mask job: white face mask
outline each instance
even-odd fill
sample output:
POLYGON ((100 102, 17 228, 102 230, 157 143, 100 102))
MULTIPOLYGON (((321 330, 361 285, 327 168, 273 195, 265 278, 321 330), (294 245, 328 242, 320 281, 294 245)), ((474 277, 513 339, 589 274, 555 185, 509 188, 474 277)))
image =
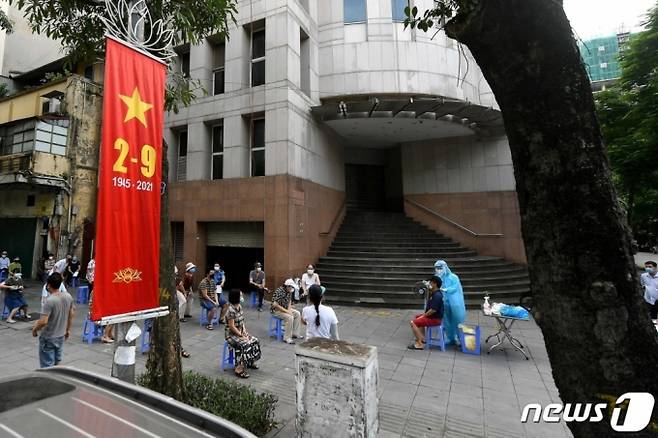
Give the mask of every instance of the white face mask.
POLYGON ((262 269, 263 268, 257 267, 256 270, 258 272, 260 272, 262 269))
POLYGON ((240 298, 240 303, 241 305, 244 301, 244 297, 241 293, 240 298))
POLYGON ((214 267, 215 271, 217 271, 221 268, 220 267, 219 265, 215 265, 214 267))
POLYGON ((312 269, 308 269, 307 271, 308 275, 312 275, 314 272, 314 270, 312 269))
POLYGON ((15 273, 14 275, 16 279, 20 279, 22 278, 22 274, 20 273, 15 273))
POLYGON ((49 260, 53 260, 55 258, 53 256, 49 256, 49 260))

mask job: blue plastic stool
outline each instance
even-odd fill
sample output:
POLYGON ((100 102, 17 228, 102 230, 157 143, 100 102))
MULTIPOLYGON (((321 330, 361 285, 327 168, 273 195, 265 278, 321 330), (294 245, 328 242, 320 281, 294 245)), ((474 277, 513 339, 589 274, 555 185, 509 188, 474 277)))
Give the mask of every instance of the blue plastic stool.
POLYGON ((220 368, 223 372, 226 369, 234 369, 235 367, 234 350, 230 346, 226 340, 224 343, 221 361, 220 364, 220 368))
POLYGON ((258 306, 258 293, 254 291, 252 291, 250 295, 250 306, 253 308, 258 306))
POLYGON ((142 354, 146 353, 150 351, 150 337, 151 331, 153 327, 154 319, 150 318, 144 320, 143 329, 141 339, 140 350, 142 354))
POLYGON ((283 322, 281 319, 277 318, 273 315, 270 318, 268 328, 268 336, 270 337, 275 336, 279 341, 283 341, 283 322))
MULTIPOLYGON (((208 325, 208 320, 207 318, 208 310, 206 309, 202 306, 200 306, 201 308, 200 316, 199 318, 199 322, 201 326, 208 325)), ((215 312, 215 316, 213 318, 212 322, 213 326, 215 325, 219 325, 219 317, 221 313, 221 308, 217 308, 215 312)))
POLYGON ((480 355, 480 325, 475 326, 475 334, 464 333, 461 327, 459 329, 459 337, 461 345, 461 349, 463 353, 468 354, 476 355, 480 355), (475 344, 473 350, 469 350, 466 346, 466 339, 470 337, 475 337, 475 344))
POLYGON ((3 309, 2 316, 2 320, 6 320, 8 317, 10 313, 10 310, 5 304, 3 309))
POLYGON ((77 296, 76 303, 81 304, 87 304, 89 301, 89 287, 87 286, 81 286, 77 288, 77 296))
POLYGON ((444 329, 442 325, 436 326, 430 326, 426 327, 425 338, 425 349, 428 350, 431 346, 438 347, 441 351, 445 351, 445 338, 444 329))
POLYGON ((87 343, 91 345, 95 339, 101 339, 103 335, 104 329, 103 327, 96 324, 90 320, 88 315, 86 315, 83 325, 82 336, 82 341, 87 343))
POLYGON ((142 332, 140 348, 141 354, 144 354, 150 351, 150 332, 149 332, 145 330, 142 332))
POLYGON ((79 277, 73 277, 71 280, 71 284, 73 288, 77 288, 79 285, 79 277))

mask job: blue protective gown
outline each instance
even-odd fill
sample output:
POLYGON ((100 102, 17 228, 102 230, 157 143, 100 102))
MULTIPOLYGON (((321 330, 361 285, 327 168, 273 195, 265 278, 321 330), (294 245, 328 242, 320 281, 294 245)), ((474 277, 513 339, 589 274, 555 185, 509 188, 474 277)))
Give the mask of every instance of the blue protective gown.
POLYGON ((446 262, 442 260, 438 260, 434 265, 436 274, 442 279, 442 289, 444 300, 444 316, 442 324, 446 333, 446 343, 459 343, 458 325, 464 323, 466 314, 463 291, 459 278, 456 274, 452 273, 446 262), (443 271, 439 274, 440 268, 443 271))

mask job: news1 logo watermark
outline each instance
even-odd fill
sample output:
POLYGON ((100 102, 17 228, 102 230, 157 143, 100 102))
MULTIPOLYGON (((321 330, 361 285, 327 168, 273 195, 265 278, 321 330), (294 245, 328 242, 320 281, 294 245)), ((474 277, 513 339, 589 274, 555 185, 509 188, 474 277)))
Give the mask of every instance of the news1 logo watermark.
MULTIPOLYGON (((604 420, 604 412, 608 407, 608 403, 578 403, 574 404, 568 403, 564 405, 557 404, 549 404, 542 408, 541 404, 529 404, 524 407, 521 418, 522 423, 532 422, 537 424, 541 421, 548 423, 556 423, 561 421, 570 422, 599 422, 604 420), (533 412, 532 418, 529 416, 533 412)), ((618 432, 640 432, 649 425, 655 402, 654 396, 649 393, 630 392, 622 395, 616 399, 610 421, 611 428, 618 432), (621 414, 625 410, 626 414, 623 420, 621 414)))

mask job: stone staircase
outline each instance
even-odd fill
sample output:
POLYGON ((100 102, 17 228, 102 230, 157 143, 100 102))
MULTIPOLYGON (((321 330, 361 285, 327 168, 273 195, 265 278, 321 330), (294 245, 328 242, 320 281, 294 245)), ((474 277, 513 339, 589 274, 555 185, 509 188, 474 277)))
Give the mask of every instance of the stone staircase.
POLYGON ((508 303, 518 303, 521 295, 529 293, 529 281, 526 267, 509 262, 500 257, 478 256, 475 251, 461 246, 447 237, 440 235, 400 213, 349 211, 326 256, 320 258, 316 268, 327 291, 325 298, 328 304, 400 308, 422 308, 422 298, 411 290, 414 284, 432 275, 434 262, 439 259, 446 260, 452 271, 460 277, 464 291, 467 307, 479 307, 487 291, 493 300, 508 303))

